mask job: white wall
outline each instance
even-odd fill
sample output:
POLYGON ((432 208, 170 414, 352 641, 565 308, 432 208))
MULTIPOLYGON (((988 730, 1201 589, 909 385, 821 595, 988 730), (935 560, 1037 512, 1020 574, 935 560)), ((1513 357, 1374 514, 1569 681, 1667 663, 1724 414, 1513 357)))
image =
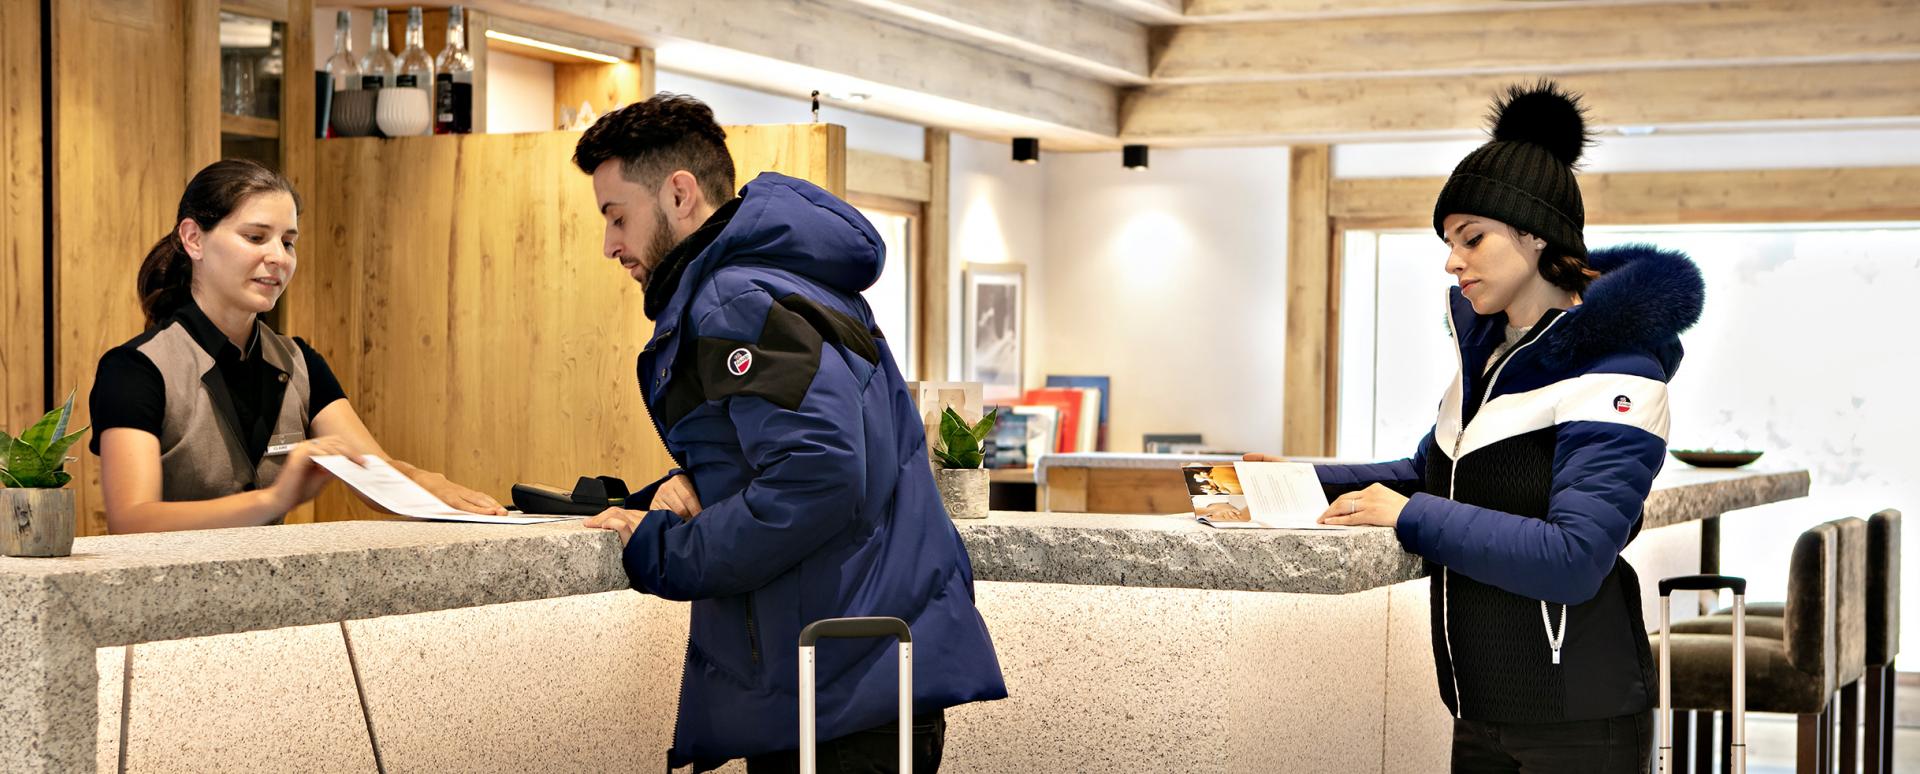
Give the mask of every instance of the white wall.
POLYGON ((1288 151, 1283 147, 1228 149, 1154 150, 1150 170, 1126 171, 1116 153, 1058 154, 1045 157, 1045 281, 1035 296, 1038 374, 1109 374, 1114 379, 1110 442, 1116 451, 1138 451, 1144 433, 1200 432, 1211 447, 1278 452, 1282 435, 1287 225, 1288 151))
POLYGON ((489 134, 498 134, 553 131, 558 124, 555 102, 554 65, 548 61, 491 50, 488 55, 486 127, 489 134))
POLYGON ((1047 164, 1061 156, 1046 156, 1040 165, 1014 163, 1008 145, 954 134, 951 141, 949 190, 950 198, 948 373, 954 379, 962 378, 964 268, 969 264, 1022 264, 1026 266, 1025 332, 1022 371, 1027 388, 1043 384, 1042 359, 1045 343, 1040 333, 1048 328, 1052 315, 1041 301, 1051 265, 1045 245, 1047 164))

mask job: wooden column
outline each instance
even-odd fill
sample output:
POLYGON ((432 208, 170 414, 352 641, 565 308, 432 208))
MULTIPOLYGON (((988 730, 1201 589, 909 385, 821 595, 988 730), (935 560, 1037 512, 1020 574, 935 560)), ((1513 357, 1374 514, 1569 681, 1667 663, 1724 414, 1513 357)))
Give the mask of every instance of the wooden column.
POLYGON ((919 342, 919 375, 923 380, 938 381, 948 378, 950 299, 951 295, 949 262, 950 244, 950 133, 946 130, 929 128, 925 134, 925 158, 930 167, 928 197, 925 211, 923 248, 921 252, 919 342))
POLYGON ((221 117, 222 60, 219 40, 221 0, 185 0, 185 105, 188 115, 201 118, 187 123, 185 166, 195 171, 222 158, 221 141, 222 124, 221 117))
POLYGON ((774 171, 813 182, 838 196, 847 196, 845 127, 836 124, 810 123, 726 126, 728 145, 736 166, 736 184, 745 185, 762 171, 774 171))
POLYGON ((41 101, 41 21, 39 4, 31 2, 0 3, 0 179, 6 182, 0 186, 0 329, 6 332, 0 336, 0 427, 14 433, 22 432, 48 408, 45 391, 47 332, 44 322, 44 254, 43 202, 45 179, 42 160, 43 112, 41 101))
POLYGON ((1332 453, 1333 388, 1329 354, 1335 349, 1333 320, 1334 255, 1329 221, 1330 151, 1326 145, 1292 147, 1290 161, 1288 251, 1283 430, 1282 449, 1285 454, 1316 456, 1332 453))

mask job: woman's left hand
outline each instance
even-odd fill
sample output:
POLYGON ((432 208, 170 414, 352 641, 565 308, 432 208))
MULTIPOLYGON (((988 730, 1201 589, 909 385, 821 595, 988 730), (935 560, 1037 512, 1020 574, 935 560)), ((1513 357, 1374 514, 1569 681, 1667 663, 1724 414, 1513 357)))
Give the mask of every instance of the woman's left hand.
POLYGON ((485 494, 460 485, 436 474, 425 481, 419 481, 422 487, 447 504, 455 508, 472 513, 488 515, 505 515, 506 511, 496 500, 485 494))
POLYGON ((1363 490, 1342 495, 1331 502, 1329 507, 1317 520, 1320 524, 1350 526, 1373 526, 1394 527, 1408 499, 1384 485, 1374 484, 1363 490))

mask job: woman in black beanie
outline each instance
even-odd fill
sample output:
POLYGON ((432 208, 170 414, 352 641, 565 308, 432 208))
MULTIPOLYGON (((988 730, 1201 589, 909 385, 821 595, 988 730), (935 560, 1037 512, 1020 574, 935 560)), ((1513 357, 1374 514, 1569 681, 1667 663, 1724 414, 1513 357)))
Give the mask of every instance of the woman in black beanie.
POLYGON ((1584 214, 1573 168, 1590 139, 1578 99, 1545 82, 1511 89, 1494 107, 1492 140, 1462 160, 1438 197, 1432 222, 1449 251, 1444 269, 1458 280, 1449 293, 1449 324, 1461 368, 1441 404, 1436 424, 1411 458, 1380 464, 1317 466, 1332 501, 1322 523, 1393 527, 1404 549, 1423 557, 1431 576, 1432 642, 1441 697, 1456 719, 1451 766, 1455 772, 1644 772, 1651 742, 1653 668, 1641 612, 1639 578, 1619 554, 1640 530, 1642 505, 1665 456, 1668 425, 1666 384, 1682 359, 1678 334, 1699 319, 1704 283, 1688 257, 1642 245, 1588 253, 1583 238, 1584 214))

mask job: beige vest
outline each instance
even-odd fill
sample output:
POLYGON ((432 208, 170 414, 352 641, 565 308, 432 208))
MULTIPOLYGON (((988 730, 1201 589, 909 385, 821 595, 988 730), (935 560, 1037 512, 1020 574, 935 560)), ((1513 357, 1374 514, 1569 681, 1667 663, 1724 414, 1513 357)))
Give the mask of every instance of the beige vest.
MULTIPOLYGON (((207 500, 270 486, 276 479, 286 455, 265 455, 257 466, 249 464, 244 441, 245 428, 237 427, 229 397, 222 408, 215 396, 226 396, 226 388, 214 359, 177 320, 137 348, 156 365, 164 380, 165 412, 160 441, 164 501, 207 500)), ((270 446, 306 439, 310 386, 305 360, 296 343, 256 320, 258 356, 281 371, 287 386, 270 439, 270 446)), ((279 524, 284 514, 270 522, 279 524)))

